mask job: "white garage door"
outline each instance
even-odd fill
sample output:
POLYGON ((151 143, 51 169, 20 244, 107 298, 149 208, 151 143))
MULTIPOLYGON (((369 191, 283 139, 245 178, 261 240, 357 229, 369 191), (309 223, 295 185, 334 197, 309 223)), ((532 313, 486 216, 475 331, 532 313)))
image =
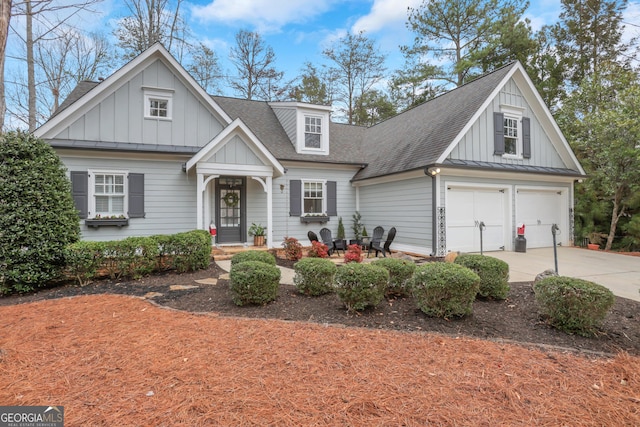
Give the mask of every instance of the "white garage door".
POLYGON ((560 228, 560 234, 556 236, 558 242, 566 240, 564 234, 568 232, 563 222, 562 214, 567 206, 566 193, 558 190, 547 190, 518 188, 516 200, 516 225, 525 223, 525 237, 527 241, 527 248, 549 247, 553 246, 553 237, 551 231, 552 224, 557 224, 560 228))
POLYGON ((505 211, 507 206, 505 190, 494 188, 471 188, 447 186, 446 227, 447 251, 480 252, 480 236, 479 223, 483 221, 485 226, 482 237, 482 246, 484 251, 500 250, 504 249, 505 243, 506 218, 505 211))

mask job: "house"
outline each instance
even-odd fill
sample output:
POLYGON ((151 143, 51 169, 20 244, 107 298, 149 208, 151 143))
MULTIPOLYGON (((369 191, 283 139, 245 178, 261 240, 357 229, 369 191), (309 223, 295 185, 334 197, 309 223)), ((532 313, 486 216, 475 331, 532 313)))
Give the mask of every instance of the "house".
POLYGON ((331 123, 329 107, 295 102, 252 101, 208 95, 160 44, 156 44, 101 82, 81 82, 51 118, 34 133, 50 143, 68 168, 84 240, 106 240, 217 227, 217 244, 242 244, 249 241, 248 228, 253 222, 266 225, 268 246, 278 248, 286 235, 306 242, 307 231, 328 227, 336 234, 340 216, 349 232, 352 214, 358 210, 367 229, 396 227, 398 233, 392 248, 413 253, 443 255, 448 251, 479 251, 482 238, 483 250, 515 250, 516 226, 525 223, 528 248, 552 246, 551 225, 558 224, 560 244, 570 244, 573 232, 573 183, 585 177, 584 171, 520 63, 508 65, 370 128, 331 123))

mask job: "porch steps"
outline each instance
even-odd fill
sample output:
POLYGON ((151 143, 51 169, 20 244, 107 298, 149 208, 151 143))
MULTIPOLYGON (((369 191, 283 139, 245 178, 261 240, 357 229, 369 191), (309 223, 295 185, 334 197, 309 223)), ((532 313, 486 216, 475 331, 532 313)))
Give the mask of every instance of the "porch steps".
POLYGON ((234 254, 241 252, 253 250, 265 251, 269 250, 267 246, 256 246, 246 245, 248 246, 241 245, 236 246, 212 246, 211 254, 214 260, 228 260, 232 258, 234 254))

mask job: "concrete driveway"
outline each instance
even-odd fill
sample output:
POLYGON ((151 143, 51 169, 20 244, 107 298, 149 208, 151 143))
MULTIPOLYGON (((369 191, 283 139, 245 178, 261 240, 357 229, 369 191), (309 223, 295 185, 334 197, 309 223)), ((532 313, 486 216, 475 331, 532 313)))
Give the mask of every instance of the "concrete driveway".
MULTIPOLYGON (((611 290, 615 295, 633 300, 640 301, 640 257, 631 256, 573 247, 557 247, 558 263, 558 273, 563 276, 575 277, 601 284, 611 290)), ((553 248, 527 249, 526 253, 508 252, 488 252, 484 254, 503 260, 510 265, 510 282, 529 281, 534 280, 536 275, 547 269, 554 269, 554 257, 553 248)))

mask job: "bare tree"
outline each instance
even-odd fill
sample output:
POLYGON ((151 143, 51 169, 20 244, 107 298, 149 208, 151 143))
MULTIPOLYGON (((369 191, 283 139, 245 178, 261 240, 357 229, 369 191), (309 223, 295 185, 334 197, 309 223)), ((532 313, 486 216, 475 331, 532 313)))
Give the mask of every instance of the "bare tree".
POLYGON ((230 49, 230 59, 236 68, 237 76, 229 80, 230 86, 242 97, 250 100, 256 98, 268 100, 281 97, 287 90, 280 85, 284 73, 277 71, 274 67, 276 58, 272 48, 266 45, 259 33, 241 30, 235 35, 236 45, 230 49))
POLYGON ((4 127, 4 120, 6 109, 5 87, 4 78, 4 70, 7 40, 11 15, 11 10, 12 0, 0 0, 0 133, 4 127))
POLYGON ((36 97, 35 58, 34 52, 36 44, 43 41, 57 38, 61 28, 65 27, 70 20, 82 11, 91 11, 90 7, 100 2, 102 0, 83 0, 70 4, 62 0, 25 0, 13 4, 12 15, 17 16, 24 15, 26 30, 24 36, 14 29, 14 33, 21 39, 25 46, 25 55, 27 66, 28 108, 29 113, 28 120, 29 131, 35 130, 37 123, 36 97))
POLYGON ((158 41, 162 43, 180 62, 189 45, 188 40, 189 36, 187 26, 182 17, 180 10, 183 0, 175 0, 175 4, 171 8, 169 0, 125 0, 124 3, 131 14, 120 21, 120 26, 113 32, 118 40, 118 45, 124 52, 124 59, 129 60, 138 55, 158 41))
POLYGON ((368 92, 383 78, 385 55, 379 53, 373 41, 361 32, 357 34, 348 34, 337 41, 329 48, 323 51, 324 56, 333 61, 332 74, 337 77, 336 81, 339 85, 336 100, 344 104, 343 110, 349 124, 354 124, 355 120, 356 98, 362 98, 368 92))
POLYGON ((219 82, 222 75, 218 57, 214 51, 200 42, 198 46, 193 48, 191 54, 191 62, 187 67, 187 69, 197 82, 210 94, 220 94, 219 82))

